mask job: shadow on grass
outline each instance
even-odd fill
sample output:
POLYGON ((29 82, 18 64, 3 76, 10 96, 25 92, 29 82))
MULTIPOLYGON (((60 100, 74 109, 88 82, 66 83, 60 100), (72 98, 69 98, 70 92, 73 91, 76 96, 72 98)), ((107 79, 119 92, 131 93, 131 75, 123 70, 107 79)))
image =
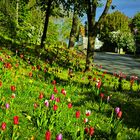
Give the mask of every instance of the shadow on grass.
POLYGON ((93 93, 93 91, 89 91, 89 93, 87 90, 86 92, 80 93, 79 97, 84 95, 84 98, 80 99, 77 101, 76 102, 74 101, 73 105, 78 107, 82 105, 84 105, 88 102, 94 102, 95 100, 93 93))
POLYGON ((126 101, 122 99, 118 98, 114 98, 116 99, 111 100, 110 105, 114 108, 116 107, 120 107, 123 113, 122 118, 123 118, 123 122, 127 127, 132 128, 140 128, 140 100, 135 100, 131 99, 133 100, 130 99, 126 101))
MULTIPOLYGON (((112 98, 109 103, 110 107, 105 109, 106 110, 100 111, 99 112, 98 107, 92 107, 88 109, 95 111, 94 112, 100 113, 105 116, 109 118, 110 116, 111 118, 111 113, 113 108, 118 107, 120 107, 123 113, 122 117, 123 121, 122 123, 129 128, 133 128, 135 129, 140 128, 140 99, 139 99, 135 97, 135 99, 128 96, 128 98, 127 99, 123 99, 126 97, 119 97, 119 93, 116 97, 112 97, 112 98)), ((84 95, 84 98, 83 98, 78 101, 73 103, 73 105, 78 107, 82 105, 85 105, 85 103, 90 102, 94 103, 98 105, 100 101, 98 97, 97 99, 95 95, 94 97, 94 92, 92 91, 89 92, 84 92, 80 93, 80 95, 84 95)))

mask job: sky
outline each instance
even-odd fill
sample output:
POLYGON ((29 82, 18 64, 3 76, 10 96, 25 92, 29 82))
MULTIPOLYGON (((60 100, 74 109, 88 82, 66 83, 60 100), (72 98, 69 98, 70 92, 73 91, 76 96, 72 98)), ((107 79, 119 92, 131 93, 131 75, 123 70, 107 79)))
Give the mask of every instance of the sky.
MULTIPOLYGON (((116 8, 112 11, 111 9, 109 12, 113 12, 113 11, 118 10, 125 14, 127 16, 131 18, 132 17, 138 12, 140 12, 140 0, 112 0, 112 5, 116 5, 116 8)), ((96 14, 96 21, 98 19, 102 12, 104 8, 103 6, 102 8, 98 8, 96 14)), ((105 2, 107 1, 105 0, 104 0, 105 2)))
MULTIPOLYGON (((119 10, 120 11, 129 17, 133 17, 137 12, 140 12, 140 0, 112 0, 112 4, 117 6, 116 7, 114 10, 119 10)), ((104 8, 98 8, 97 15, 98 18, 101 13, 103 9, 104 8)), ((112 12, 112 10, 109 11, 112 12)))

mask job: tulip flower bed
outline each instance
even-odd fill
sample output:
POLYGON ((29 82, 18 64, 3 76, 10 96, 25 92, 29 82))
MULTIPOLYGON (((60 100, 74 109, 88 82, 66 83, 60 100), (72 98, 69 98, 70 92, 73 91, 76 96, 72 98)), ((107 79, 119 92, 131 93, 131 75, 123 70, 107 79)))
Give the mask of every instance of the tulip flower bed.
POLYGON ((36 140, 74 140, 109 139, 140 139, 140 134, 139 130, 140 122, 140 103, 139 96, 140 86, 136 78, 133 77, 130 81, 123 79, 120 84, 118 76, 110 75, 102 72, 94 67, 89 71, 85 73, 81 71, 69 69, 69 70, 62 67, 51 66, 40 60, 37 64, 32 64, 23 60, 24 55, 13 55, 13 53, 3 48, 0 53, 0 126, 1 124, 0 133, 0 140, 26 140, 27 139, 36 140), (117 91, 120 85, 122 87, 121 91, 117 91))

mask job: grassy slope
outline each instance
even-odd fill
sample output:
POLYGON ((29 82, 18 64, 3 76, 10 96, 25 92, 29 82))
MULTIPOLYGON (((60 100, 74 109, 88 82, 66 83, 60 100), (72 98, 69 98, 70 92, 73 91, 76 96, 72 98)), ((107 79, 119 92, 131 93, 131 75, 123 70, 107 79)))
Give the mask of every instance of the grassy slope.
MULTIPOLYGON (((95 87, 84 85, 88 83, 87 75, 91 74, 90 72, 84 76, 82 72, 76 72, 74 78, 68 80, 67 70, 62 69, 62 72, 54 72, 53 68, 49 68, 48 76, 44 82, 44 72, 36 69, 35 71, 32 70, 32 66, 11 52, 6 49, 2 49, 0 52, 0 57, 4 59, 4 62, 10 62, 12 65, 11 69, 4 68, 3 62, 0 62, 0 81, 2 81, 2 87, 0 87, 0 95, 1 99, 0 104, 0 123, 4 121, 7 123, 7 132, 5 135, 8 140, 11 136, 11 128, 13 120, 13 116, 18 115, 20 119, 19 139, 28 139, 33 136, 38 139, 44 139, 44 135, 46 130, 39 130, 33 125, 33 121, 28 120, 26 115, 33 116, 33 105, 36 101, 38 103, 40 102, 38 98, 40 92, 44 92, 45 98, 42 100, 49 99, 53 91, 53 85, 50 83, 54 76, 57 79, 58 83, 56 86, 60 94, 62 87, 67 91, 66 100, 69 98, 72 100, 73 106, 73 111, 72 116, 75 117, 74 110, 80 110, 81 114, 85 114, 85 109, 89 109, 93 112, 89 118, 91 120, 90 125, 95 127, 95 138, 100 139, 108 139, 110 136, 111 127, 110 122, 111 113, 113 109, 117 106, 121 107, 123 112, 121 129, 119 132, 118 137, 121 137, 121 139, 128 139, 138 138, 136 129, 139 128, 140 124, 139 118, 140 114, 140 102, 139 98, 125 93, 109 91, 106 87, 103 94, 111 95, 111 99, 109 103, 105 105, 105 109, 99 113, 99 101, 94 97, 95 87), (15 90, 16 97, 11 104, 11 97, 12 93, 10 89, 11 84, 16 86, 16 92, 15 90), (5 103, 10 103, 10 107, 6 114, 5 110, 5 103), (29 77, 29 72, 33 71, 33 77, 29 77), (9 54, 12 57, 8 58, 9 54), (16 66, 17 63, 20 66, 16 66), (84 77, 84 80, 80 79, 84 77)), ((42 62, 41 67, 46 65, 42 62)), ((54 132, 55 136, 58 132, 54 132)), ((68 139, 66 138, 67 135, 63 138, 68 139)))

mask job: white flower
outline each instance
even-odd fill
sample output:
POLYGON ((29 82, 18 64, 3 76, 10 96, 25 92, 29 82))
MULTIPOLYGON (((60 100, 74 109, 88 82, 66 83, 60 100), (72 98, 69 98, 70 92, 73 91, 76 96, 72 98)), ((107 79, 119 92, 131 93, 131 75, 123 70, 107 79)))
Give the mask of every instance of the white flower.
POLYGON ((86 110, 86 116, 90 116, 91 112, 90 110, 86 110))
POLYGON ((85 118, 84 121, 84 123, 88 122, 88 118, 85 118))

